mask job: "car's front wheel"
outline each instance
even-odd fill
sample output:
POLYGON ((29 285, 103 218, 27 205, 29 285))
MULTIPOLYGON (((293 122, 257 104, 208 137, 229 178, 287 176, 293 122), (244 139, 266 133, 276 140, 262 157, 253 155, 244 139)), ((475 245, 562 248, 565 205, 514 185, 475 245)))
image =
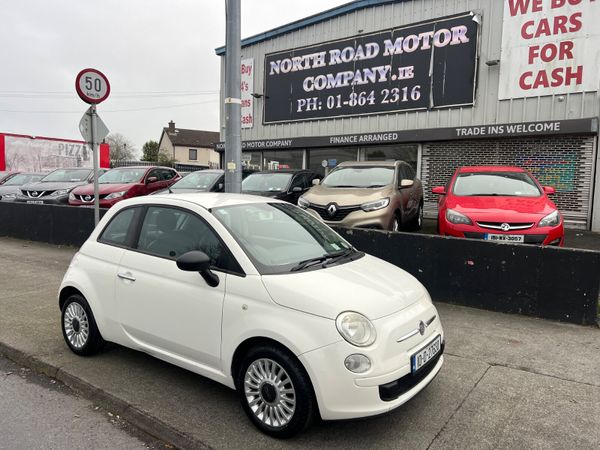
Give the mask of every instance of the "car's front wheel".
POLYGON ((277 438, 289 438, 304 430, 312 423, 315 412, 316 404, 309 378, 299 361, 291 354, 277 347, 261 346, 250 350, 241 362, 236 382, 237 389, 245 412, 256 427, 267 434, 277 438))
POLYGON ((83 356, 91 355, 98 352, 105 343, 98 329, 93 315, 91 309, 83 296, 75 294, 69 297, 63 304, 61 318, 61 326, 64 339, 67 344, 72 351, 77 354, 83 356))

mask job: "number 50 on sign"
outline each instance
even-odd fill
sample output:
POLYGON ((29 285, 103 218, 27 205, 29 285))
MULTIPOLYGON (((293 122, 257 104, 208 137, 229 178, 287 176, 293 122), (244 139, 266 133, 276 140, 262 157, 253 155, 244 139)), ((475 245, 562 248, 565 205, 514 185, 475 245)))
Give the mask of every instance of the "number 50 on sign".
POLYGON ((110 85, 106 76, 96 69, 87 68, 80 71, 76 78, 76 90, 80 98, 85 102, 89 104, 98 104, 105 100, 110 95, 110 85))

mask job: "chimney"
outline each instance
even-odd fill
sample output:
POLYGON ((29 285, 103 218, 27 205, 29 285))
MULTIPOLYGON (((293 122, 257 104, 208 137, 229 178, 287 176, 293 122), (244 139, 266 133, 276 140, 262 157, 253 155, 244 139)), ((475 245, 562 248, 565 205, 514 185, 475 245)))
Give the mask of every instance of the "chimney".
POLYGON ((168 130, 169 132, 174 133, 175 131, 175 123, 171 120, 168 124, 168 130))

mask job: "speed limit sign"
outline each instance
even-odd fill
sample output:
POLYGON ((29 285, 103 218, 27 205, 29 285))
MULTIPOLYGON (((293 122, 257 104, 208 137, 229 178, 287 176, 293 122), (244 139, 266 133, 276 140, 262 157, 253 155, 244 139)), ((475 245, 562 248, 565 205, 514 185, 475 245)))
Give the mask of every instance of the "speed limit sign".
POLYGON ((88 68, 79 72, 76 78, 76 90, 80 98, 85 102, 89 104, 97 104, 102 102, 109 96, 110 90, 110 85, 106 76, 96 69, 88 68))

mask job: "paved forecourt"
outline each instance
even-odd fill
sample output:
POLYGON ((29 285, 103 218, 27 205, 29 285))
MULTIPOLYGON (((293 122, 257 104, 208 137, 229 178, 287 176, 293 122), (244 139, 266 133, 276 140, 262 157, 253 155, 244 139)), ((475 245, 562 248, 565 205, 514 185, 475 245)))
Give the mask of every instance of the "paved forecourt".
POLYGON ((75 249, 4 238, 0 238, 0 352, 22 364, 57 378, 141 428, 180 447, 244 448, 317 447, 340 448, 461 448, 597 448, 600 434, 600 330, 443 304, 437 304, 447 334, 446 363, 439 375, 419 396, 390 414, 356 421, 321 423, 291 441, 276 441, 257 432, 246 418, 233 391, 216 383, 143 354, 113 345, 100 355, 87 358, 77 357, 68 350, 62 339, 56 295, 60 281, 75 249))

